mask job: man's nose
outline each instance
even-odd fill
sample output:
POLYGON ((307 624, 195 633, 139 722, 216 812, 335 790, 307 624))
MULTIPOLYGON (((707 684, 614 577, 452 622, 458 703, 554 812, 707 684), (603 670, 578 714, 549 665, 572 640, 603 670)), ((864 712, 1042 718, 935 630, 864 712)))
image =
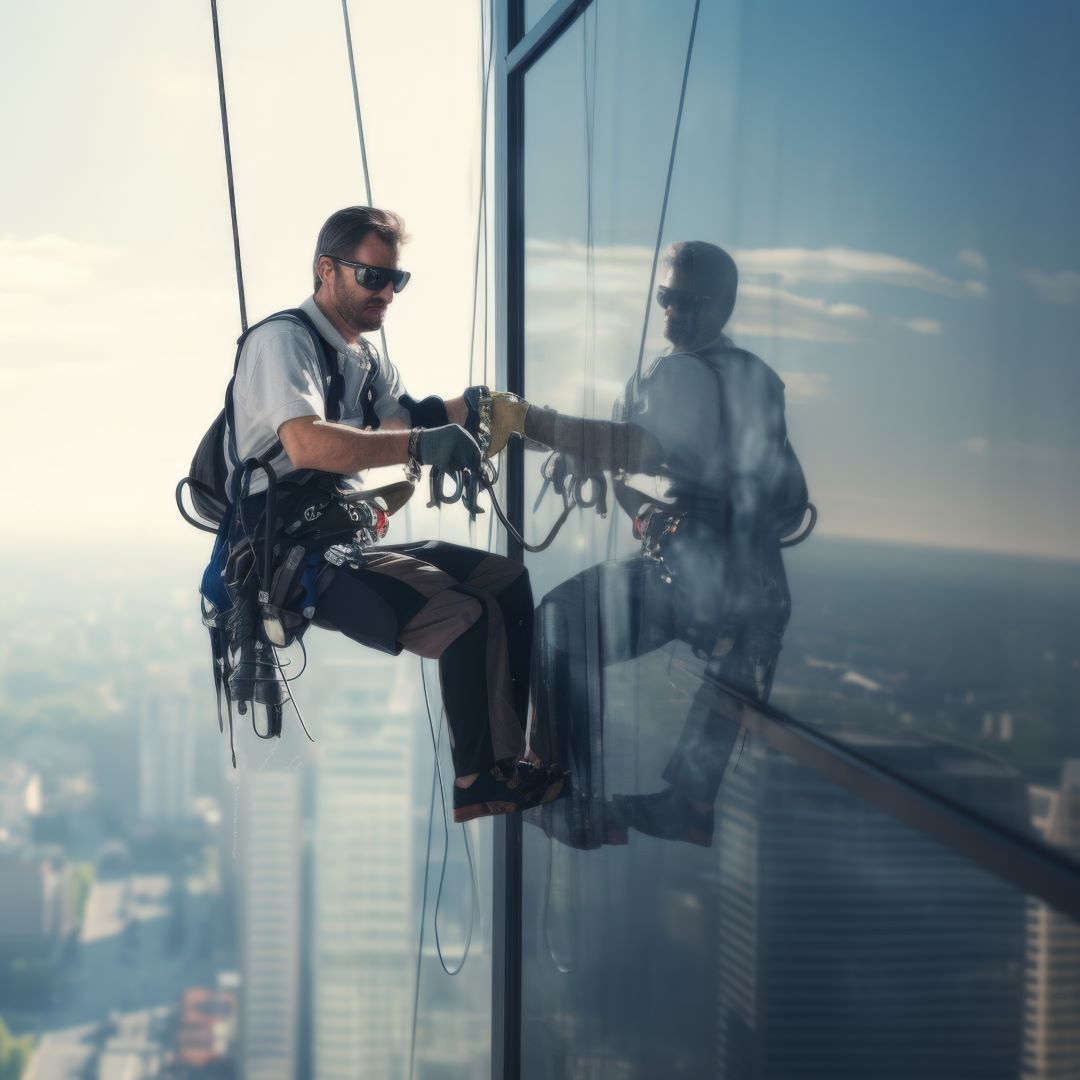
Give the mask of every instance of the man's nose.
POLYGON ((375 294, 387 304, 391 303, 394 297, 393 282, 389 282, 375 294))

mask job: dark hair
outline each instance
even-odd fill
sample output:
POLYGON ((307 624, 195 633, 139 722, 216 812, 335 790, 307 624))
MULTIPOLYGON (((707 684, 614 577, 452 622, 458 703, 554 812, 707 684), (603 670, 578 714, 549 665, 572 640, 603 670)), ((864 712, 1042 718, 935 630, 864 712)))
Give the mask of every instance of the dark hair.
POLYGON ((396 249, 408 241, 402 217, 393 212, 365 206, 352 206, 337 211, 326 220, 318 235, 312 267, 315 292, 320 288, 321 283, 318 273, 318 260, 321 255, 346 257, 370 234, 374 234, 390 247, 396 249))
POLYGON ((734 308, 738 284, 738 272, 734 260, 723 248, 705 241, 696 240, 672 243, 664 256, 665 264, 691 282, 693 291, 714 298, 718 312, 722 317, 721 325, 726 324, 734 308))

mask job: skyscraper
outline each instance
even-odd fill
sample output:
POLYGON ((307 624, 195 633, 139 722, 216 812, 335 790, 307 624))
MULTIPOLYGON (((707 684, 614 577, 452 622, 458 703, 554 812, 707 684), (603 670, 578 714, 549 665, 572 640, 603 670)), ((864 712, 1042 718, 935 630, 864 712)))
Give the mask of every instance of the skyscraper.
POLYGON ((302 774, 294 769, 264 770, 248 767, 238 774, 240 816, 237 858, 240 864, 237 933, 242 981, 241 988, 240 1056, 245 1080, 294 1080, 298 1073, 302 962, 302 874, 302 774))
POLYGON ((196 727, 204 722, 192 693, 187 668, 159 666, 149 671, 141 689, 138 707, 139 779, 139 813, 144 822, 162 824, 182 821, 194 815, 194 768, 196 727))
MULTIPOLYGON (((719 1054, 722 1075, 740 1080, 785 1080, 853 1078, 1014 1080, 1019 1070, 1022 993, 1019 975, 1024 949, 1024 897, 972 864, 753 739, 736 770, 730 771, 722 787, 719 1054)), ((845 731, 843 740, 891 767, 964 792, 969 801, 1016 805, 1018 777, 995 761, 952 746, 845 731)))
POLYGON ((416 667, 358 650, 334 665, 344 687, 334 700, 319 703, 320 727, 314 803, 312 958, 312 1073, 316 1080, 354 1080, 402 1075, 408 1048, 415 957, 413 883, 413 757, 415 710, 408 680, 416 667))
MULTIPOLYGON (((1028 923, 1023 1080, 1067 1080, 1077 1075, 1077 1063, 1080 1059, 1080 928, 1075 921, 1033 899, 1029 899, 1027 911, 1028 923)), ((1080 759, 1064 762, 1060 789, 1034 788, 1032 792, 1033 817, 1036 826, 1048 842, 1080 857, 1080 759)))

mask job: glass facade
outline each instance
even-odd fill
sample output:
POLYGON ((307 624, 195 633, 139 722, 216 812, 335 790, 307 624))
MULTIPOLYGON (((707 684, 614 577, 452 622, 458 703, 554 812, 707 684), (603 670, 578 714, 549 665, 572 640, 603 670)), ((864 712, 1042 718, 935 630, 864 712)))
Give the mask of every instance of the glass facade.
MULTIPOLYGON (((779 584, 755 609, 731 574, 718 595, 715 563, 741 567, 733 531, 709 549, 690 540, 658 569, 642 555, 626 495, 651 508, 675 490, 606 469, 607 515, 576 508, 549 550, 527 557, 539 608, 533 748, 570 766, 570 798, 526 816, 523 841, 522 1076, 531 1077, 1067 1076, 1080 1057, 1073 1035, 1080 984, 1073 922, 737 728, 715 703, 728 687, 779 708, 855 757, 1057 857, 1080 859, 1077 792, 1080 668, 1075 340, 1080 327, 1078 231, 1080 77, 1069 59, 1080 18, 1065 4, 912 6, 702 1, 673 152, 695 4, 594 0, 522 76, 523 232, 510 243, 523 260, 523 394, 572 418, 637 417, 645 428, 673 411, 699 456, 703 490, 716 456, 755 439, 756 397, 726 397, 708 377, 671 378, 682 311, 655 303, 657 285, 685 286, 686 265, 664 259, 678 240, 720 244, 736 263, 739 288, 723 346, 761 359, 784 383, 782 420, 819 514, 813 535, 760 575, 779 584), (740 627, 763 625, 771 638, 740 668, 740 627), (723 616, 703 638, 701 608, 723 616)), ((527 451, 523 471, 526 538, 538 542, 563 513, 556 462, 527 451)), ((526 27, 543 12, 526 2, 526 27)), ((577 422, 578 449, 592 437, 577 422)))

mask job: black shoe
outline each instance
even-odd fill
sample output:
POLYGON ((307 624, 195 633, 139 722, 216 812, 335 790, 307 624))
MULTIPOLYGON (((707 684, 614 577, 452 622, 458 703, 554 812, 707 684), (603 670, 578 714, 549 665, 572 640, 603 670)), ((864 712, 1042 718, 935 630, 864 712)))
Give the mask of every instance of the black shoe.
POLYGON ((608 821, 609 833, 632 828, 644 834, 667 840, 683 841, 705 847, 712 846, 714 827, 714 810, 712 806, 701 812, 689 798, 675 788, 670 787, 661 792, 644 795, 614 795, 611 800, 608 821))
POLYGON ((462 788, 455 784, 453 817, 456 824, 481 817, 515 812, 555 800, 561 793, 568 773, 554 767, 536 767, 523 762, 517 762, 508 780, 499 776, 497 770, 481 773, 469 787, 462 788))

